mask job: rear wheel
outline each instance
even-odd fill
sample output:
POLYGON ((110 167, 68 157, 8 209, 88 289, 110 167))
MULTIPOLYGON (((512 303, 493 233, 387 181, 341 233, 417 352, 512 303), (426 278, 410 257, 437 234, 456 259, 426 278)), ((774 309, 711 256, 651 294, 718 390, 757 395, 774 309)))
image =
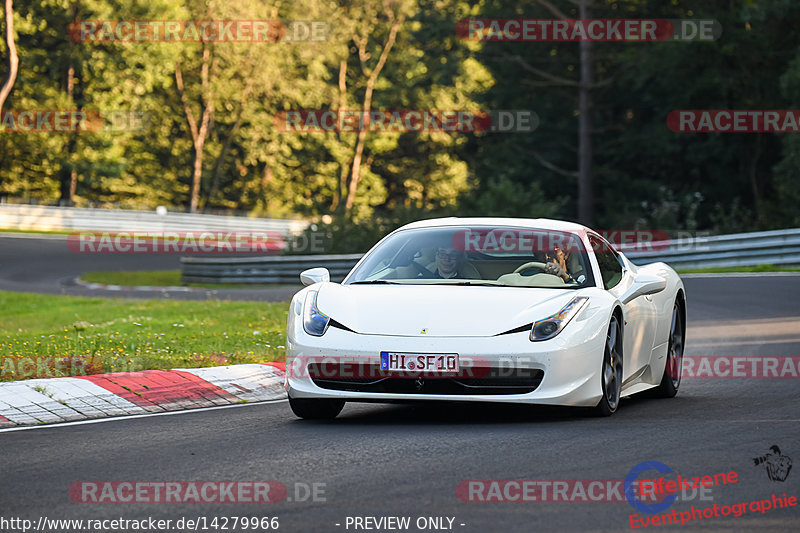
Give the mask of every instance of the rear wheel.
POLYGON ((681 372, 685 338, 685 330, 682 318, 681 310, 679 305, 676 301, 673 310, 668 344, 667 359, 664 371, 660 385, 654 391, 655 395, 659 397, 668 398, 674 397, 677 393, 681 379, 681 372))
POLYGON ((345 400, 323 399, 293 398, 289 397, 289 403, 291 408, 295 415, 304 419, 333 419, 341 412, 345 404, 345 400))
POLYGON ((622 341, 621 327, 616 316, 612 316, 607 334, 601 371, 602 397, 599 403, 594 409, 594 413, 598 416, 609 416, 617 410, 620 401, 623 370, 623 362, 621 345, 622 341))

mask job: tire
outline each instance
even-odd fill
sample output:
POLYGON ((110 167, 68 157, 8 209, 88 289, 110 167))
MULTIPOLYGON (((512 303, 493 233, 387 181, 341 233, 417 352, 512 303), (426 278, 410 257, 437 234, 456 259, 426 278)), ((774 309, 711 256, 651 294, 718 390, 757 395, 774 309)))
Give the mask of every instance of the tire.
POLYGON ((681 379, 681 372, 685 341, 685 326, 683 322, 680 305, 676 300, 673 310, 668 345, 667 359, 661 381, 660 385, 653 390, 653 396, 663 398, 673 398, 677 393, 681 379))
POLYGON ((345 404, 345 400, 321 399, 293 398, 289 397, 289 403, 293 412, 297 417, 305 419, 334 419, 342 410, 345 404))
POLYGON ((593 411, 593 415, 606 417, 611 415, 618 409, 621 398, 621 389, 623 372, 622 341, 622 330, 617 317, 612 315, 609 325, 604 351, 603 361, 600 376, 603 396, 593 411))

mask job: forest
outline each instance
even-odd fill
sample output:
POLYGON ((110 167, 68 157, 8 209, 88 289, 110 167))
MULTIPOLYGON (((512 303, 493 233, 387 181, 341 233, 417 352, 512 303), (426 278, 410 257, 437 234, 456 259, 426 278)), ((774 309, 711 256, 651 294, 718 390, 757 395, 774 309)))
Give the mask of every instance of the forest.
POLYGON ((800 1, 787 0, 538 0, 468 2, 459 0, 226 0, 6 0, 0 75, 7 98, 0 98, 0 201, 151 210, 162 205, 176 211, 268 217, 302 217, 345 233, 338 250, 350 250, 408 220, 451 215, 550 217, 575 220, 601 228, 648 228, 726 233, 800 226, 800 139, 796 133, 674 131, 669 116, 679 110, 793 110, 800 99, 800 1), (475 20, 625 19, 714 21, 714 38, 646 41, 555 41, 476 38, 463 28, 475 20), (426 113, 479 112, 494 118, 503 110, 534 118, 532 127, 500 132, 485 128, 286 128, 286 114, 333 111, 335 115, 398 111, 426 113), (21 128, 24 116, 39 116, 39 127, 21 128), (19 58, 13 83, 9 84, 12 56, 19 58), (69 128, 76 115, 84 122, 69 128))

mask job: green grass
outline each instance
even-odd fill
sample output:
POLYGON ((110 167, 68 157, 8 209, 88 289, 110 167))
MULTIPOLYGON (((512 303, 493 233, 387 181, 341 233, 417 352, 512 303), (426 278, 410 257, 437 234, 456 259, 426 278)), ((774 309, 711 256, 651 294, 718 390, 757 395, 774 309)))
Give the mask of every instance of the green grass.
POLYGON ((800 272, 800 267, 786 266, 767 264, 761 264, 763 265, 751 266, 707 268, 689 269, 677 269, 678 274, 697 273, 733 273, 740 272, 744 273, 759 272, 800 272))
POLYGON ((0 228, 0 233, 32 234, 39 234, 62 235, 68 235, 72 234, 76 232, 75 230, 42 230, 28 229, 6 228, 0 228))
POLYGON ((66 375, 77 375, 117 371, 198 367, 283 360, 285 356, 285 327, 289 303, 209 301, 197 302, 187 301, 106 299, 43 295, 0 291, 0 381, 66 375))
POLYGON ((99 271, 89 272, 81 276, 81 280, 91 283, 96 283, 113 285, 134 286, 143 286, 147 285, 156 286, 181 286, 181 270, 165 270, 163 271, 146 271, 124 272, 115 272, 99 271))
POLYGON ((245 289, 286 287, 286 285, 272 284, 236 284, 214 283, 192 283, 186 284, 181 282, 181 270, 165 270, 163 271, 137 271, 129 272, 107 271, 99 271, 89 272, 81 276, 82 280, 91 283, 97 283, 109 285, 134 286, 185 286, 197 288, 208 288, 213 289, 226 288, 245 289))

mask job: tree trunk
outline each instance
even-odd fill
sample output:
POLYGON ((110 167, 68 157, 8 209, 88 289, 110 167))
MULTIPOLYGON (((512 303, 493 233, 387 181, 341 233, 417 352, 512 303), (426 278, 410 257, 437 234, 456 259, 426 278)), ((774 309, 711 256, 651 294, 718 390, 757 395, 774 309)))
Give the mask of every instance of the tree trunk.
POLYGON ((184 86, 181 66, 178 61, 175 66, 176 87, 182 102, 192 138, 194 150, 194 159, 189 207, 189 213, 196 213, 198 208, 200 188, 202 175, 203 151, 204 145, 209 133, 209 127, 213 111, 213 103, 214 93, 212 84, 213 72, 209 76, 209 70, 213 65, 210 55, 210 51, 204 42, 203 51, 203 61, 201 71, 201 121, 199 127, 192 111, 184 86))
POLYGON ((70 203, 74 206, 74 197, 76 193, 77 185, 77 171, 72 167, 70 174, 70 182, 69 193, 70 203))
POLYGON ((758 165, 762 151, 762 134, 755 134, 755 146, 750 155, 748 174, 753 195, 753 201, 756 214, 758 229, 769 229, 769 225, 764 212, 762 196, 758 186, 758 181, 757 177, 758 171, 758 165))
POLYGON ((13 0, 5 0, 4 7, 4 12, 6 32, 6 46, 8 53, 8 61, 9 73, 0 90, 0 117, 2 117, 2 109, 4 104, 12 89, 17 76, 19 61, 14 39, 13 8, 13 0))
MULTIPOLYGON (((62 165, 60 174, 60 205, 70 206, 74 205, 74 197, 77 187, 77 172, 73 165, 72 156, 75 152, 77 143, 76 138, 77 132, 69 132, 66 147, 66 152, 62 160, 62 165)), ((74 107, 74 90, 75 68, 71 63, 67 70, 66 89, 68 98, 69 106, 74 107)))
MULTIPOLYGON (((352 166, 350 181, 348 185, 345 207, 345 211, 349 212, 353 206, 357 189, 360 179, 361 163, 367 132, 367 125, 359 130, 352 166)), ((369 96, 365 97, 364 106, 364 112, 367 116, 371 107, 372 86, 368 86, 367 91, 369 96)))
POLYGON ((218 191, 225 159, 232 145, 234 139, 240 128, 243 121, 243 111, 248 97, 252 89, 253 79, 252 71, 241 97, 240 104, 235 122, 225 141, 215 165, 214 172, 212 178, 212 183, 207 198, 207 203, 211 201, 218 191))
MULTIPOLYGON (((587 39, 579 42, 580 63, 578 146, 578 220, 585 225, 591 225, 593 221, 593 184, 592 161, 593 157, 592 134, 592 116, 593 106, 591 88, 594 81, 593 62, 593 43, 587 39)), ((588 0, 580 0, 579 9, 579 18, 587 20, 590 16, 588 6, 588 0)))
MULTIPOLYGON (((338 83, 339 93, 338 112, 339 116, 337 122, 337 138, 341 143, 341 122, 343 118, 342 114, 345 110, 347 100, 346 95, 346 85, 347 59, 340 61, 338 83)), ((351 161, 341 163, 339 182, 337 184, 337 189, 331 204, 331 211, 335 212, 342 206, 345 194, 344 192, 347 186, 347 177, 349 172, 351 161)))
POLYGON ((261 189, 261 193, 264 198, 264 209, 268 217, 270 213, 272 205, 271 199, 269 195, 271 185, 274 176, 269 163, 265 163, 264 169, 260 183, 261 189))
MULTIPOLYGON (((592 133, 592 117, 593 105, 591 91, 594 84, 593 53, 593 44, 590 40, 579 41, 580 79, 579 83, 578 106, 579 117, 578 122, 578 191, 577 208, 579 222, 590 226, 593 222, 593 179, 592 164, 593 156, 592 133)), ((537 2, 560 19, 569 19, 567 15, 554 6, 549 0, 537 0, 537 2)), ((591 17, 589 8, 590 0, 578 0, 579 19, 587 19, 591 17)), ((555 82, 564 81, 559 78, 537 70, 527 66, 526 70, 536 71, 538 75, 555 82)), ((541 158, 534 154, 541 163, 541 158)), ((525 62, 519 61, 525 66, 525 62)))
MULTIPOLYGON (((366 116, 364 126, 359 130, 348 188, 345 206, 345 211, 350 212, 355 200, 357 188, 360 180, 361 164, 365 142, 368 130, 367 118, 370 114, 374 87, 382 69, 395 42, 398 31, 402 22, 402 18, 395 18, 392 22, 390 33, 377 64, 370 74, 367 82, 362 111, 366 116)), ((366 47, 367 37, 361 40, 360 54, 363 58, 366 54, 366 47)))
POLYGON ((192 186, 191 191, 189 212, 193 214, 197 212, 202 172, 204 139, 199 139, 194 144, 194 159, 192 179, 192 186))

